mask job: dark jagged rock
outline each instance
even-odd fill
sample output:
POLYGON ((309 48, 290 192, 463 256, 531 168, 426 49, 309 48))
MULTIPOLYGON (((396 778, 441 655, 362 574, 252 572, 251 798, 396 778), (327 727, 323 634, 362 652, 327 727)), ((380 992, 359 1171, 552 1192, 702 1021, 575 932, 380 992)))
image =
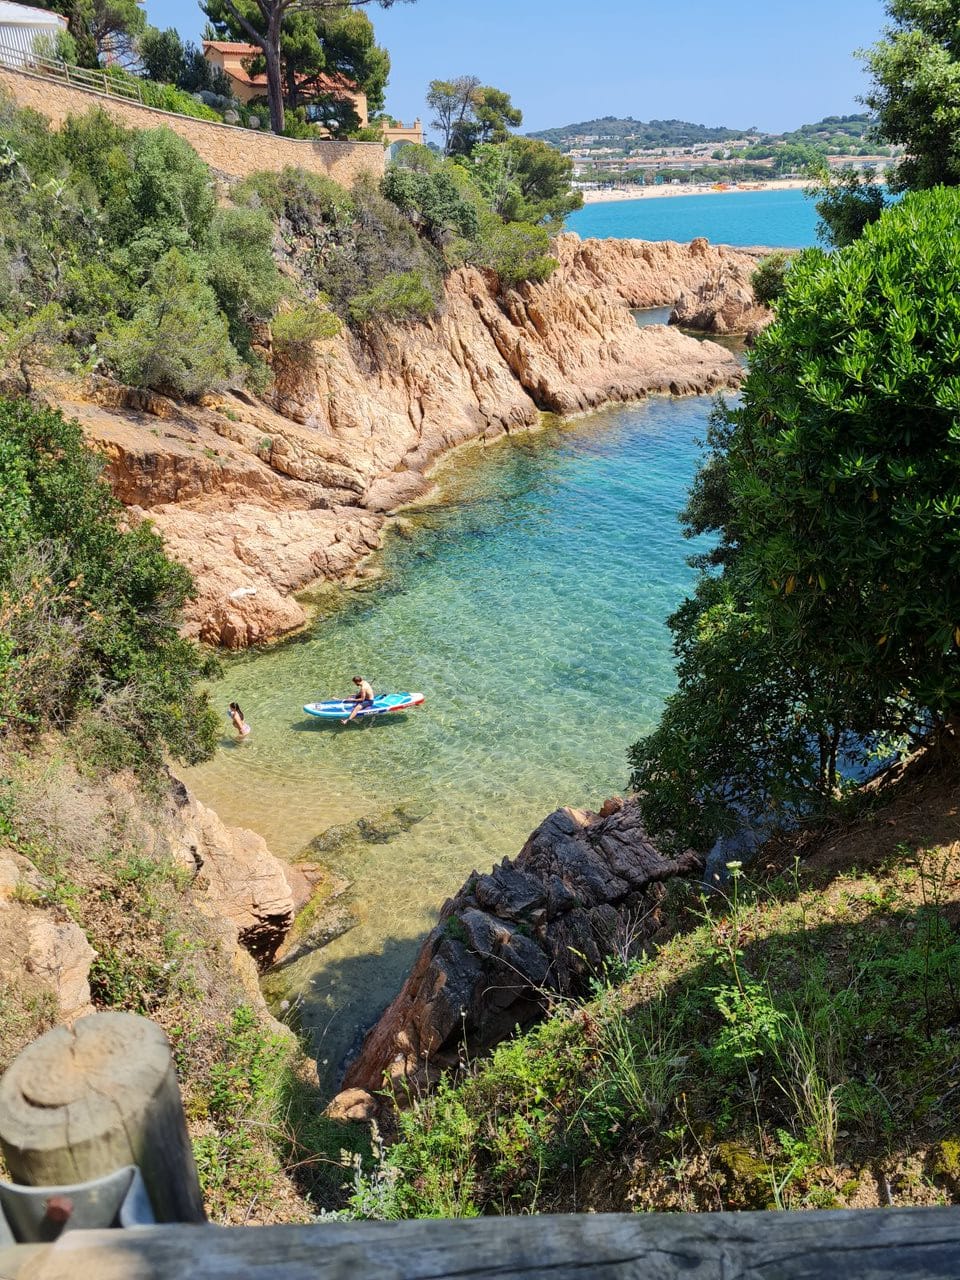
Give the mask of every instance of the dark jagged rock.
POLYGON ((607 801, 599 814, 565 808, 555 812, 532 834, 515 860, 506 859, 488 874, 473 873, 455 897, 442 906, 439 922, 426 940, 401 991, 366 1038, 358 1056, 345 1075, 344 1088, 380 1089, 385 1076, 392 1084, 429 1085, 445 1068, 456 1065, 465 1049, 471 1056, 489 1049, 508 1035, 540 1018, 553 997, 585 994, 593 977, 628 934, 636 948, 659 930, 666 879, 702 872, 702 858, 690 849, 674 860, 659 853, 645 832, 636 801, 607 801))

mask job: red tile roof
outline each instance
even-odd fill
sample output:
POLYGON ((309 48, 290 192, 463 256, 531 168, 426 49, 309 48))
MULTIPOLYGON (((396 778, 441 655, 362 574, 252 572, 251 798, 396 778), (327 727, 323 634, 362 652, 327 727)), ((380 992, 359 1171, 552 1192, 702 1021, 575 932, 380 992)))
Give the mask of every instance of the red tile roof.
MULTIPOLYGON (((224 70, 232 78, 251 87, 266 87, 267 78, 265 73, 260 73, 252 77, 240 63, 240 59, 249 59, 260 55, 262 51, 259 46, 238 42, 203 41, 203 50, 212 49, 220 53, 233 56, 224 59, 224 70)), ((358 92, 356 83, 336 72, 332 75, 323 74, 317 77, 315 81, 319 92, 342 92, 352 94, 358 92)), ((309 77, 297 76, 298 84, 309 77)))

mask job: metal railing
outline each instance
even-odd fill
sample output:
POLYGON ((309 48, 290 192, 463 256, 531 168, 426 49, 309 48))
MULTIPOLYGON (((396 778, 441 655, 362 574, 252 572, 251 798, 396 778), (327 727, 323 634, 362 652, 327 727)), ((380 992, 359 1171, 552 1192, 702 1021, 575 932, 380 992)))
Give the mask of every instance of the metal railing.
POLYGON ((0 42, 0 67, 22 71, 63 82, 67 84, 136 102, 145 106, 140 84, 123 78, 108 71, 92 70, 73 66, 61 60, 47 58, 0 42))

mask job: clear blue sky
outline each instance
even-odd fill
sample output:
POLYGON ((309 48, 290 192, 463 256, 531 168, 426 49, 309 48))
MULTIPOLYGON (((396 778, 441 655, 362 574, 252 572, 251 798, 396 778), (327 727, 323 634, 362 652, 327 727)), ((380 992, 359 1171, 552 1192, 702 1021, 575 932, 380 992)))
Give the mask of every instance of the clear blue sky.
MULTIPOLYGON (((393 68, 387 95, 387 110, 405 120, 426 114, 423 98, 429 80, 471 73, 508 91, 524 112, 524 129, 535 130, 605 115, 684 119, 699 123, 782 131, 830 114, 860 111, 854 99, 866 82, 852 51, 875 42, 885 21, 882 0, 807 0, 803 5, 764 0, 496 0, 419 0, 384 11, 370 5, 378 40, 391 51, 393 68)), ((204 20, 195 0, 147 0, 148 19, 157 26, 176 26, 183 36, 197 39, 204 20)))

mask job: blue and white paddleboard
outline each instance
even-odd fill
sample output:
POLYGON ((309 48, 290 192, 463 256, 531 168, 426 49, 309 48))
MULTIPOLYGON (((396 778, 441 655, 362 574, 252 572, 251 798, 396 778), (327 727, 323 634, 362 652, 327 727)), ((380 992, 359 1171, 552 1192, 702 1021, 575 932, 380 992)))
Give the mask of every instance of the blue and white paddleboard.
MULTIPOLYGON (((376 695, 371 705, 361 707, 354 718, 382 715, 390 712, 401 711, 411 707, 421 705, 424 701, 424 693, 414 692, 376 695)), ((316 718, 341 720, 348 718, 356 705, 354 698, 343 700, 331 700, 307 704, 303 708, 305 713, 316 718)))

